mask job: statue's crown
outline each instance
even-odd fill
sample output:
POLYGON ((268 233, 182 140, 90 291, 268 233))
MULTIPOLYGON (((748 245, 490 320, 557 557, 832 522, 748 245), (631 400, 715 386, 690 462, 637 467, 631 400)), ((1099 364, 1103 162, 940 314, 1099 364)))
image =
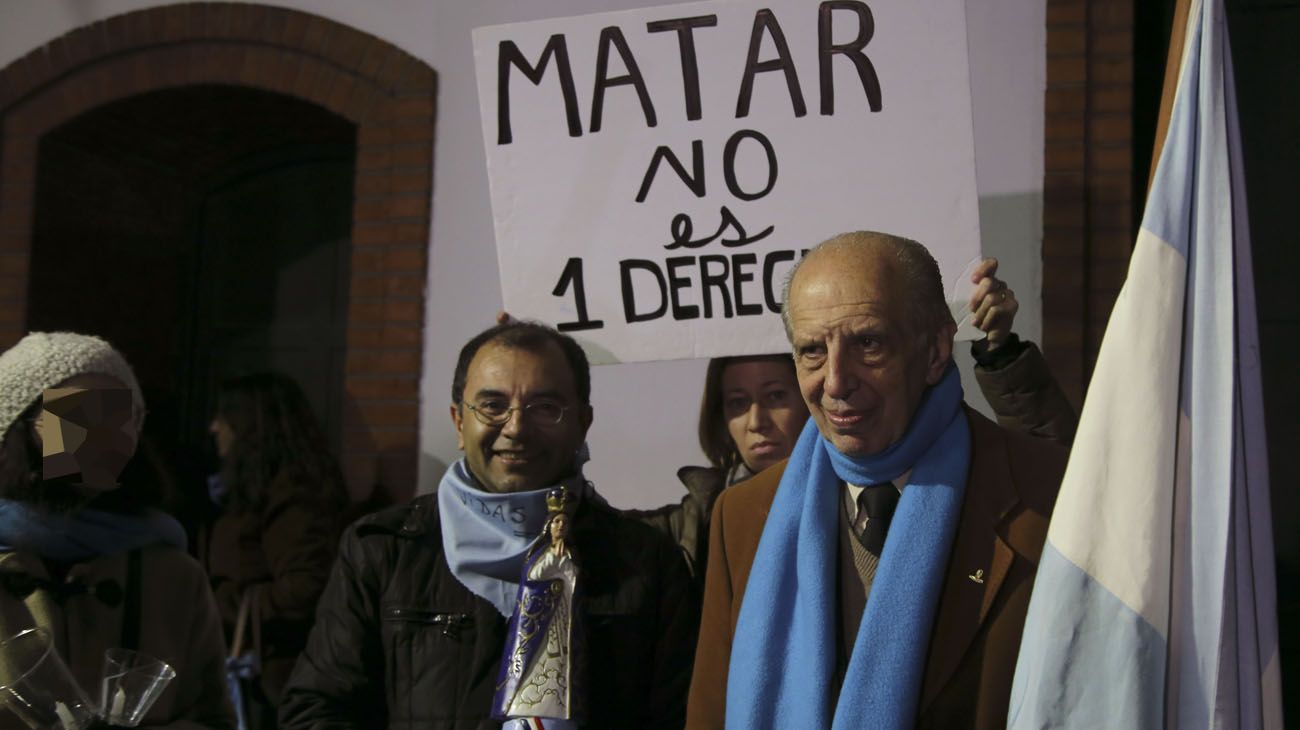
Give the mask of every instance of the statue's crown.
POLYGON ((546 501, 548 513, 554 513, 562 511, 569 500, 568 492, 562 487, 549 490, 546 496, 546 501))

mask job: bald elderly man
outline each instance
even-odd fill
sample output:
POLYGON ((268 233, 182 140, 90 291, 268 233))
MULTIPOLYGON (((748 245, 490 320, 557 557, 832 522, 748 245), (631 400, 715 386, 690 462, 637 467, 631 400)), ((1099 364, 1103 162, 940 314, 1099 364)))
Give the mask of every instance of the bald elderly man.
POLYGON ((688 728, 1005 728, 1013 670, 1035 570, 1066 458, 1061 447, 1001 428, 966 406, 951 354, 956 327, 946 304, 938 266, 921 243, 882 233, 854 232, 823 242, 803 259, 787 283, 784 316, 801 392, 811 416, 790 459, 723 493, 714 510, 702 621, 688 711, 688 728))

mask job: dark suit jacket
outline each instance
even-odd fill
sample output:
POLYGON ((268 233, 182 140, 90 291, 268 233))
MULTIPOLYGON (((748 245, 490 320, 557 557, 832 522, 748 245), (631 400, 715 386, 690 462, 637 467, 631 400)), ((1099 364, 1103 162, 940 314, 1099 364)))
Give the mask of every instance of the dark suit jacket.
MULTIPOLYGON (((1002 730, 1006 725, 1011 682, 1035 571, 1067 455, 1059 446, 1005 430, 968 408, 972 439, 972 459, 965 498, 928 652, 917 726, 924 728, 967 728, 1002 730)), ((735 629, 744 591, 764 525, 785 467, 784 461, 720 495, 713 513, 702 620, 689 701, 687 727, 692 729, 723 728, 730 649, 734 641, 761 641, 764 637, 735 637, 735 629)))

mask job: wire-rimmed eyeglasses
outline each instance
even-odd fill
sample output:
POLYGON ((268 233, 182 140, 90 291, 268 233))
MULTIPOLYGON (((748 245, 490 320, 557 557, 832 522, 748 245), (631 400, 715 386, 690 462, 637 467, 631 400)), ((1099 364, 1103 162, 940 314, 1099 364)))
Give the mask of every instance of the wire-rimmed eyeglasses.
POLYGON ((472 411, 481 423, 492 426, 503 426, 508 422, 515 411, 519 411, 530 424, 541 426, 554 426, 561 422, 568 407, 554 401, 546 400, 538 400, 523 406, 509 406, 505 400, 490 399, 474 403, 464 403, 465 407, 472 411))

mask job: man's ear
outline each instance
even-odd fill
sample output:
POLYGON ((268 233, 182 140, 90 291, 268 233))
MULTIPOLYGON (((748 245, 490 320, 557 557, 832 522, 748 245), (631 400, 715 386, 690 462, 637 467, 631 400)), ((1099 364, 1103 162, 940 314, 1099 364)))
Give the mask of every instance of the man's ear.
POLYGON ((951 360, 954 338, 957 328, 955 323, 949 320, 940 327, 930 346, 926 377, 927 385, 934 385, 942 378, 951 360))
POLYGON ((585 437, 594 419, 594 412, 592 406, 589 404, 583 404, 579 410, 580 421, 582 426, 582 431, 585 439, 585 437))
POLYGON ((464 451, 464 440, 462 430, 462 420, 463 416, 460 405, 452 404, 449 408, 451 419, 456 430, 457 434, 457 448, 464 451))

